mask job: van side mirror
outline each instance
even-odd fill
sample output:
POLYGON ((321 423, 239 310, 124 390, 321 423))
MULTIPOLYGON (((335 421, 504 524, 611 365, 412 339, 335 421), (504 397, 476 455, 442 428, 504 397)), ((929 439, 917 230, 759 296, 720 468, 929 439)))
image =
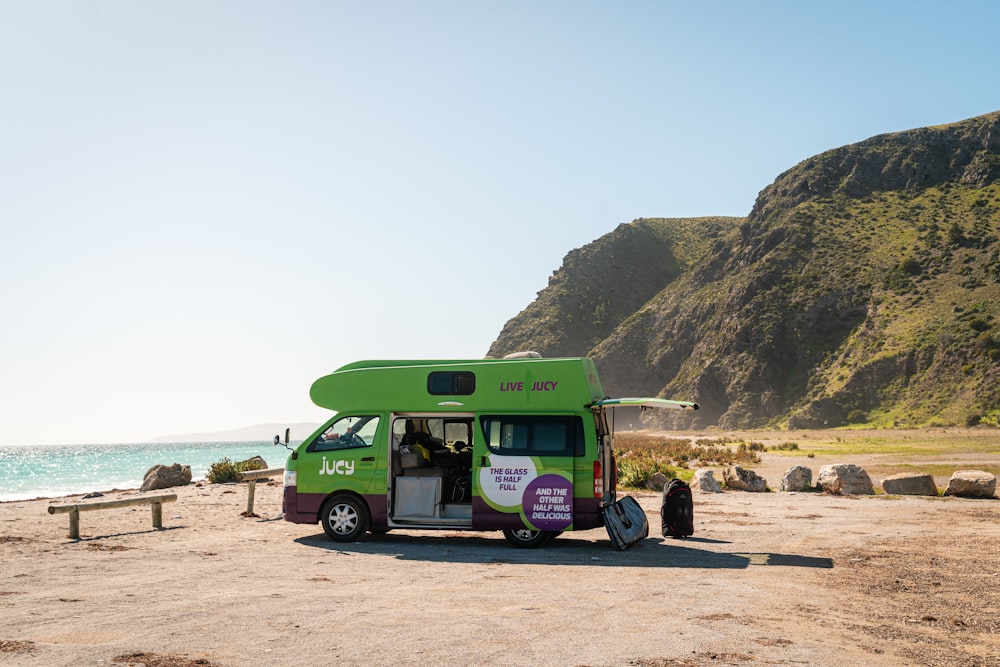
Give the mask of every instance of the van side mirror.
POLYGON ((290 437, 290 428, 286 428, 285 431, 284 441, 283 444, 279 435, 275 435, 273 443, 276 446, 283 445, 286 449, 293 450, 289 447, 290 437))

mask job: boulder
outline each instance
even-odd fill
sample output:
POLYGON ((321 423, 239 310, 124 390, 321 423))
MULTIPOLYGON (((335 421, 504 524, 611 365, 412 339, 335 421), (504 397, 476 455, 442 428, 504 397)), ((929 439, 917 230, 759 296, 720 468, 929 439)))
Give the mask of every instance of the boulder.
POLYGON ((987 472, 975 470, 955 471, 951 477, 944 495, 971 498, 993 498, 996 491, 996 475, 987 472))
POLYGON ((780 490, 784 492, 793 492, 808 491, 812 489, 812 470, 808 467, 800 465, 795 465, 787 470, 782 478, 780 486, 780 490))
POLYGON ((722 491, 720 484, 714 477, 714 471, 711 469, 704 468, 696 471, 692 480, 691 486, 692 490, 714 493, 721 493, 722 491))
POLYGON ((165 465, 156 465, 149 469, 145 475, 140 491, 145 492, 145 491, 154 490, 186 485, 190 483, 192 476, 190 466, 175 463, 169 466, 165 465))
POLYGON ((240 471, 261 470, 268 469, 266 462, 260 455, 256 455, 248 459, 238 462, 235 465, 240 471))
POLYGON ((937 496, 938 491, 932 475, 919 473, 902 473, 882 479, 882 488, 886 494, 904 495, 937 496))
POLYGON ((668 479, 664 473, 660 472, 655 472, 646 483, 646 489, 662 492, 665 485, 668 479))
POLYGON ((823 466, 820 470, 817 480, 817 484, 825 492, 833 494, 852 495, 874 495, 874 489, 873 484, 865 469, 853 464, 835 464, 823 466))
POLYGON ((727 488, 752 492, 765 492, 767 487, 766 479, 760 477, 752 471, 744 469, 738 466, 730 466, 724 473, 724 478, 727 488))

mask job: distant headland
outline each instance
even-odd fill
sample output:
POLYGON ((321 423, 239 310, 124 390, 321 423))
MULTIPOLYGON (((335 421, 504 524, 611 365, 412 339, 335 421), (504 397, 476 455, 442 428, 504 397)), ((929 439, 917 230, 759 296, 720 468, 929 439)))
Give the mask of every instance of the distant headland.
POLYGON ((273 423, 253 425, 230 430, 211 432, 175 434, 159 436, 148 441, 152 443, 201 442, 241 442, 272 441, 275 435, 280 435, 283 439, 285 429, 289 427, 292 440, 302 440, 320 426, 319 423, 273 423))

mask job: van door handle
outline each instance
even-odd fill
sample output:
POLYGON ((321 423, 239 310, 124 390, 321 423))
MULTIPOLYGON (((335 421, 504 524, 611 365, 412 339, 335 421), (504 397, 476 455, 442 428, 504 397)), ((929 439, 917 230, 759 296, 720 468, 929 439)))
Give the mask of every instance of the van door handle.
POLYGON ((488 456, 481 456, 480 459, 480 464, 479 464, 481 468, 485 468, 489 467, 489 463, 488 456))
POLYGON ((372 463, 375 459, 374 455, 370 457, 364 457, 360 459, 363 462, 372 461, 372 463))

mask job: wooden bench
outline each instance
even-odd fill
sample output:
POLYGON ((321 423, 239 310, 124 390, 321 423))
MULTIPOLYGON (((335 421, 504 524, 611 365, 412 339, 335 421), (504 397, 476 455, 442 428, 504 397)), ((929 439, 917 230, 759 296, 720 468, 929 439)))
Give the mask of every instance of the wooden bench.
POLYGON ((49 505, 48 514, 56 514, 69 513, 69 538, 74 539, 80 539, 79 528, 79 512, 84 511, 91 511, 147 504, 151 506, 153 528, 162 529, 162 504, 166 502, 173 502, 177 500, 177 494, 163 494, 152 496, 143 496, 114 500, 66 505, 49 505))
POLYGON ((256 480, 263 478, 267 478, 284 474, 284 468, 271 468, 269 469, 255 470, 236 473, 238 481, 248 481, 248 500, 247 509, 241 516, 252 517, 258 516, 253 511, 256 480))

